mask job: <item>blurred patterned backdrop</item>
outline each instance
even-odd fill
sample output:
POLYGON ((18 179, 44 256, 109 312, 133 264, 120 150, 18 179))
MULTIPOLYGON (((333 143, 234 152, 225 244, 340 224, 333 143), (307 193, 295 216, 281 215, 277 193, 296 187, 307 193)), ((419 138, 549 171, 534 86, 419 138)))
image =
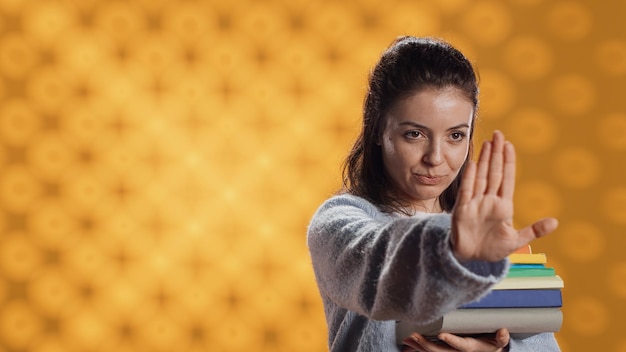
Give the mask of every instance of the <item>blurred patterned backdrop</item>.
POLYGON ((208 1, 0 0, 0 351, 325 351, 326 327, 305 243, 305 228, 316 207, 339 187, 341 162, 358 131, 367 75, 382 51, 398 34, 442 36, 466 52, 480 71, 482 101, 477 133, 477 145, 497 127, 515 143, 520 157, 515 222, 522 227, 543 216, 557 216, 562 223, 558 232, 533 244, 565 280, 565 322, 557 337, 565 351, 626 351, 624 328, 626 289, 626 107, 626 1, 478 0, 380 0, 337 1, 323 0, 208 1))

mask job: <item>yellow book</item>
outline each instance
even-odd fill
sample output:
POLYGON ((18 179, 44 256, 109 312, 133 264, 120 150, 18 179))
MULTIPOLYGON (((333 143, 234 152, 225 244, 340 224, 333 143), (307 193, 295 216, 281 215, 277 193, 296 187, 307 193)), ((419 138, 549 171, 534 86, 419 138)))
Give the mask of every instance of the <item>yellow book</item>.
POLYGON ((514 253, 509 255, 509 259, 510 263, 515 264, 543 264, 547 263, 547 256, 543 253, 535 253, 531 254, 525 253, 514 253))

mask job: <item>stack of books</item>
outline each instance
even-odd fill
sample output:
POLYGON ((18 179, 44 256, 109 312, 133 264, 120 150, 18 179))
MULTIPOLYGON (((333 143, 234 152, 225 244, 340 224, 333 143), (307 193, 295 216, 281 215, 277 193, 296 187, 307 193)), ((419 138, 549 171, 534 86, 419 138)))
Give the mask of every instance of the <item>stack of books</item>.
POLYGON ((547 267, 547 256, 542 253, 532 253, 531 247, 527 245, 509 256, 511 267, 506 278, 494 286, 488 294, 480 299, 462 306, 430 324, 420 326, 406 322, 397 322, 396 329, 396 335, 399 346, 412 332, 417 332, 427 337, 434 337, 441 332, 448 332, 460 335, 469 335, 495 332, 500 328, 507 328, 512 336, 521 337, 547 332, 556 332, 560 330, 562 323, 562 290, 565 284, 552 267, 547 267))

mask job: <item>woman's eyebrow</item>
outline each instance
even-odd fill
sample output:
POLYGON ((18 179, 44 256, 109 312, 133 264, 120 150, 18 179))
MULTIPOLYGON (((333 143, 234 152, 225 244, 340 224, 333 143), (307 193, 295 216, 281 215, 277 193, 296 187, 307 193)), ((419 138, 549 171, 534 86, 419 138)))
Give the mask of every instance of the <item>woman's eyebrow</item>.
POLYGON ((460 129, 461 128, 468 128, 468 129, 470 128, 469 124, 465 123, 464 123, 448 128, 448 130, 460 129))
MULTIPOLYGON (((400 126, 404 126, 406 125, 414 127, 429 130, 431 129, 426 126, 422 125, 413 121, 404 121, 399 123, 400 126)), ((461 124, 453 126, 447 129, 448 130, 453 130, 463 128, 470 128, 469 124, 465 123, 461 123, 461 124)))
POLYGON ((414 127, 423 129, 430 130, 427 126, 422 125, 413 121, 404 121, 399 123, 400 126, 404 126, 406 125, 414 127))

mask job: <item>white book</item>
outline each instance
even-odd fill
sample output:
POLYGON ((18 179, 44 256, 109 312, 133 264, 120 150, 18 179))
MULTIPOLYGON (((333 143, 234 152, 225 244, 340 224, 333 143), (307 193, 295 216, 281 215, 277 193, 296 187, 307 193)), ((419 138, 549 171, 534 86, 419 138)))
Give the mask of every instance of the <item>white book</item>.
POLYGON ((523 277, 514 277, 506 278, 493 286, 492 290, 513 289, 560 289, 564 288, 564 283, 561 277, 557 275, 552 276, 523 277))
POLYGON ((436 336, 439 332, 449 332, 455 334, 472 334, 493 333, 502 328, 507 328, 513 336, 531 335, 546 332, 556 332, 560 330, 563 319, 561 308, 482 308, 480 309, 457 309, 447 314, 443 317, 429 324, 420 326, 415 324, 400 321, 396 323, 396 338, 398 345, 413 333, 417 332, 428 337, 436 336))

